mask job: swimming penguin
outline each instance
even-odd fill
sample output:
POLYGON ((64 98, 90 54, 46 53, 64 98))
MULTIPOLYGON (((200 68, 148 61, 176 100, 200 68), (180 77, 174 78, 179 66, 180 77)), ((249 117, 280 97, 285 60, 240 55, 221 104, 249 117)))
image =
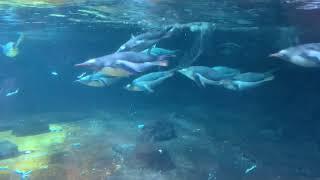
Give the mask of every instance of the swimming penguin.
POLYGON ((231 79, 227 79, 223 80, 220 81, 220 85, 221 85, 226 88, 232 90, 239 91, 248 89, 259 86, 268 81, 270 81, 274 79, 274 75, 270 72, 264 73, 260 73, 250 72, 239 74, 235 76, 231 79))
MULTIPOLYGON (((119 71, 132 72, 134 75, 134 71, 143 70, 145 69, 141 68, 141 70, 138 65, 153 66, 166 66, 168 65, 167 60, 167 58, 172 57, 168 55, 158 56, 154 56, 142 53, 143 52, 134 52, 130 51, 132 52, 120 52, 96 58, 91 59, 82 63, 74 65, 77 67, 87 67, 96 71, 98 71, 102 70, 102 72, 106 72, 105 69, 118 72, 119 71)), ((112 74, 111 75, 111 76, 117 76, 112 74)), ((111 74, 108 74, 105 75, 109 75, 111 74)), ((131 73, 126 73, 129 74, 131 73)))
POLYGON ((105 75, 105 76, 114 77, 129 77, 135 75, 136 73, 132 71, 127 70, 123 68, 117 67, 103 67, 102 69, 97 72, 99 72, 105 75))
POLYGON ((184 68, 177 71, 187 77, 193 81, 195 81, 195 75, 196 73, 203 74, 208 72, 213 71, 210 67, 202 66, 192 66, 185 68, 184 68))
POLYGON ((270 55, 270 57, 276 57, 281 59, 303 67, 320 67, 320 43, 308 43, 310 44, 305 44, 297 46, 284 49, 276 53, 270 55))
POLYGON ((238 69, 233 68, 224 66, 215 66, 211 68, 218 73, 228 76, 233 76, 239 74, 240 74, 240 70, 238 69))
POLYGON ((204 22, 190 22, 192 23, 178 24, 170 25, 170 27, 173 26, 173 30, 171 31, 176 30, 186 30, 186 29, 191 31, 192 32, 201 32, 215 30, 216 28, 216 24, 212 23, 204 22))
POLYGON ((171 50, 160 48, 159 48, 154 45, 154 46, 148 49, 146 49, 143 51, 142 52, 146 54, 149 54, 154 56, 167 55, 174 55, 179 51, 175 50, 171 50))
POLYGON ((104 74, 100 73, 96 73, 82 77, 79 79, 75 81, 88 86, 93 87, 102 87, 109 86, 120 80, 120 78, 118 78, 106 77, 104 74))
POLYGON ((151 32, 147 32, 139 35, 137 36, 133 36, 133 34, 130 40, 129 40, 120 47, 116 52, 133 51, 139 52, 149 48, 156 44, 161 40, 167 38, 169 38, 173 33, 173 26, 169 26, 169 27, 156 31, 151 32))
POLYGON ((128 69, 129 71, 133 71, 137 73, 139 73, 147 71, 153 68, 154 67, 164 67, 168 66, 168 61, 164 60, 151 62, 137 63, 131 62, 129 61, 119 60, 114 64, 119 67, 123 67, 124 69, 128 69))
POLYGON ((211 68, 212 70, 213 71, 208 71, 204 73, 195 73, 195 82, 196 80, 197 84, 202 84, 200 85, 204 87, 207 85, 205 84, 215 85, 219 85, 221 80, 229 79, 232 78, 237 75, 240 74, 240 70, 224 66, 216 66, 211 68))
POLYGON ((143 91, 147 92, 152 93, 154 92, 153 88, 160 84, 165 80, 173 76, 175 70, 171 70, 169 71, 153 72, 142 76, 132 81, 132 83, 127 85, 126 86, 125 88, 130 91, 143 91))
POLYGON ((19 53, 19 46, 23 40, 24 38, 24 34, 22 33, 20 33, 20 35, 17 41, 15 42, 9 42, 4 45, 1 45, 3 53, 5 56, 10 57, 12 58, 17 56, 19 53))

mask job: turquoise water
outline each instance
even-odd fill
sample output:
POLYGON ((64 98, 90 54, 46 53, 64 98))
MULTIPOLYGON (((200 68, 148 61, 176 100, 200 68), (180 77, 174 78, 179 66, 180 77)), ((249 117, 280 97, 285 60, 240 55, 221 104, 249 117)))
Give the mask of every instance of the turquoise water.
POLYGON ((320 141, 318 115, 319 99, 318 66, 320 47, 316 44, 308 49, 305 44, 319 42, 319 3, 315 1, 285 1, 267 0, 255 1, 245 0, 237 1, 221 0, 217 1, 143 0, 71 0, 40 0, 34 1, 13 0, 0 2, 0 43, 2 47, 0 58, 0 180, 25 179, 42 180, 203 180, 266 179, 293 180, 297 179, 315 180, 319 178, 320 141), (295 47, 290 54, 282 57, 269 56, 289 47, 295 47), (103 63, 87 66, 74 66, 92 59, 103 63), (120 55, 113 59, 99 58, 114 53, 120 55), (136 43, 132 48, 123 44, 130 39, 136 43), (159 34, 150 38, 138 36, 146 33, 159 34), (292 61, 298 56, 303 63, 292 61), (129 51, 133 56, 124 56, 129 51))

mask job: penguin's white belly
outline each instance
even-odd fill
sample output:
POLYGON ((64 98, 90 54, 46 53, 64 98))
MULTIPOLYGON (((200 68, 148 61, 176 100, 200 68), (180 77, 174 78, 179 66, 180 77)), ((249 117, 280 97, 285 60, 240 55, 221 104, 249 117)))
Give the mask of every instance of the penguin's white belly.
POLYGON ((235 85, 236 84, 238 88, 238 90, 243 90, 259 86, 260 84, 264 82, 265 81, 253 82, 238 81, 234 81, 235 85))
POLYGON ((314 61, 309 59, 305 59, 305 58, 299 55, 295 55, 297 56, 293 56, 290 60, 292 63, 300 66, 307 67, 320 67, 320 62, 318 63, 314 61))

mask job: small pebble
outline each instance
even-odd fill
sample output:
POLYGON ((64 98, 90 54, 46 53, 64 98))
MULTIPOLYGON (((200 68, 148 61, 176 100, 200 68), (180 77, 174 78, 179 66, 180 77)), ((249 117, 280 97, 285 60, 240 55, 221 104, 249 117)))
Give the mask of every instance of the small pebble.
POLYGON ((138 125, 139 130, 140 129, 144 128, 145 125, 143 124, 139 124, 141 125, 138 125))
POLYGON ((80 148, 81 146, 81 144, 79 143, 73 143, 72 146, 74 148, 80 148))
POLYGON ((248 173, 252 171, 258 167, 255 165, 251 166, 250 168, 246 169, 245 173, 247 174, 248 173))
POLYGON ((57 76, 58 76, 58 73, 54 71, 50 73, 52 74, 50 75, 57 76))

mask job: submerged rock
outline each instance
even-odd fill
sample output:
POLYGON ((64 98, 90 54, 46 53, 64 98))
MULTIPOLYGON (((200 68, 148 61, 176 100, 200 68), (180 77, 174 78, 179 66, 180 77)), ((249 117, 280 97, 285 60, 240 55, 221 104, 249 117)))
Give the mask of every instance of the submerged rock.
POLYGON ((18 148, 17 145, 16 145, 9 141, 5 140, 6 141, 0 141, 0 160, 2 159, 6 159, 18 156, 19 154, 18 148))
POLYGON ((137 144, 135 151, 135 158, 140 165, 147 168, 164 171, 170 170, 175 168, 175 166, 168 151, 162 148, 160 148, 152 144, 147 143, 137 144))
POLYGON ((141 135, 138 137, 138 141, 143 142, 154 142, 170 140, 176 137, 177 137, 175 129, 173 123, 166 121, 155 121, 155 122, 145 125, 142 129, 141 135))
POLYGON ((135 144, 116 144, 118 145, 114 145, 112 148, 113 152, 114 152, 120 155, 124 158, 127 158, 132 155, 134 150, 135 150, 136 146, 135 144))
POLYGON ((139 143, 137 144, 121 144, 115 145, 112 147, 112 151, 114 152, 116 156, 114 157, 120 158, 127 167, 140 169, 141 168, 146 168, 148 169, 165 171, 170 170, 175 168, 175 165, 171 158, 168 151, 162 147, 160 147, 152 143, 139 143))

